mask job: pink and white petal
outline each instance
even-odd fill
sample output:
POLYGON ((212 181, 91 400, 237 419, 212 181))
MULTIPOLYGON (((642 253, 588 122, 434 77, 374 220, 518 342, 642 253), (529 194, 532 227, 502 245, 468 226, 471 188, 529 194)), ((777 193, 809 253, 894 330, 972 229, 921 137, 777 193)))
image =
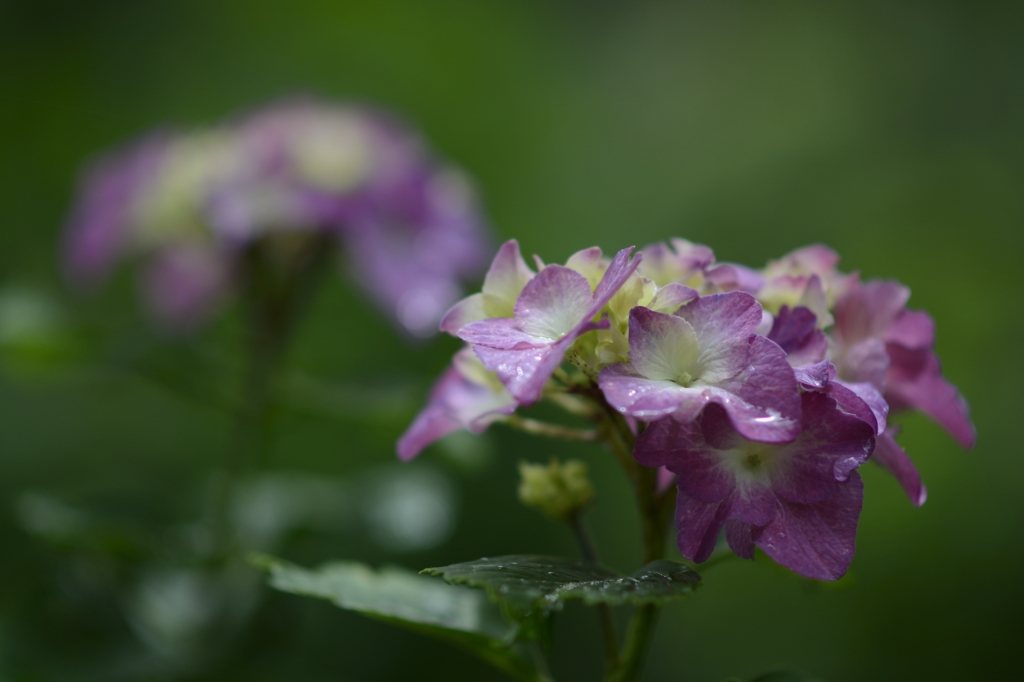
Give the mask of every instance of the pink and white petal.
POLYGON ((793 440, 799 432, 800 416, 800 396, 794 372, 786 360, 784 351, 775 343, 762 336, 753 335, 748 338, 748 356, 741 372, 726 380, 718 383, 714 390, 723 392, 719 400, 729 413, 738 431, 749 439, 775 443, 793 440))
POLYGON ((924 504, 927 498, 927 491, 914 464, 906 453, 895 441, 895 437, 899 432, 899 427, 891 427, 877 437, 877 443, 872 460, 881 466, 894 476, 906 493, 915 507, 919 507, 924 504))
POLYGON ((484 303, 484 295, 480 292, 464 298, 449 309, 442 318, 439 327, 441 331, 454 335, 464 326, 470 323, 486 319, 488 317, 484 303))
POLYGON ((528 405, 540 400, 545 384, 562 361, 565 352, 575 339, 572 335, 550 345, 519 350, 503 350, 475 344, 473 349, 487 369, 495 372, 510 394, 519 404, 528 405))
POLYGON ((674 381, 691 369, 699 353, 698 342, 695 332, 688 322, 677 316, 655 312, 645 307, 637 306, 630 311, 629 324, 630 359, 633 366, 644 377, 655 380, 674 381))
POLYGON ((828 302, 821 279, 818 275, 814 274, 809 279, 797 304, 798 306, 807 308, 817 317, 817 326, 823 329, 833 324, 834 319, 829 310, 828 302))
POLYGON ((835 311, 836 323, 835 330, 844 345, 850 345, 870 337, 881 338, 903 310, 910 295, 909 289, 893 280, 873 280, 854 287, 836 302, 835 311))
POLYGON ((883 337, 884 342, 897 344, 910 349, 931 349, 935 341, 935 323, 929 314, 923 311, 910 310, 904 309, 896 318, 892 325, 887 329, 883 337))
POLYGON ((700 563, 708 559, 715 547, 719 533, 728 516, 729 511, 728 502, 704 502, 690 497, 680 490, 678 495, 676 510, 677 543, 681 553, 687 559, 700 563))
POLYGON ((675 312, 683 305, 698 298, 699 294, 696 289, 674 282, 668 284, 657 291, 647 307, 658 312, 671 314, 675 312))
POLYGON ((511 317, 514 313, 514 305, 520 293, 534 275, 523 259, 517 240, 513 239, 502 244, 495 256, 483 284, 482 293, 492 300, 492 306, 500 306, 508 309, 492 311, 490 317, 511 317))
POLYGON ((642 259, 642 254, 638 253, 631 261, 630 256, 634 247, 629 247, 618 252, 609 264, 604 275, 594 291, 592 304, 587 319, 595 317, 636 270, 642 259))
POLYGON ((592 288, 596 287, 604 272, 606 264, 602 259, 603 254, 600 248, 595 246, 577 252, 570 256, 564 265, 586 277, 592 288))
POLYGON ((688 410, 685 421, 692 421, 707 402, 701 398, 700 392, 685 388, 670 381, 648 379, 639 375, 631 366, 619 364, 608 367, 599 374, 598 381, 599 386, 609 404, 621 413, 646 421, 652 421, 676 412, 687 402, 697 402, 696 411, 688 410))
POLYGON ((730 292, 700 297, 679 310, 676 314, 687 321, 693 327, 701 346, 701 355, 708 357, 702 362, 711 362, 722 347, 733 345, 747 338, 762 321, 761 307, 754 297, 744 292, 730 292))
POLYGON ((855 553, 856 531, 863 500, 863 484, 859 475, 853 471, 848 481, 839 485, 838 490, 828 499, 811 504, 800 504, 780 498, 782 507, 756 540, 756 544, 776 562, 806 577, 822 580, 836 580, 845 574, 855 553))
POLYGON ((594 316, 591 312, 592 296, 590 284, 584 276, 569 268, 558 265, 548 265, 525 286, 515 303, 515 315, 519 328, 525 333, 554 341, 573 331, 575 327, 594 316))
POLYGON ((470 323, 458 329, 456 336, 476 347, 486 347, 498 350, 521 350, 546 347, 552 344, 551 339, 542 338, 523 332, 518 325, 518 321, 513 318, 493 318, 470 323))
POLYGON ((726 292, 740 290, 756 295, 765 285, 765 279, 761 274, 747 267, 735 264, 724 263, 706 271, 705 276, 709 282, 720 290, 726 292))

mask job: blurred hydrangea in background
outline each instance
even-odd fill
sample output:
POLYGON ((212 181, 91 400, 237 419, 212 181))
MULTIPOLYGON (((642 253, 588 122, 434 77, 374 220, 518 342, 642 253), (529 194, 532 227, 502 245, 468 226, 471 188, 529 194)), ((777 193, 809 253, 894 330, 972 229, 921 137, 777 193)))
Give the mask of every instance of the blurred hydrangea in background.
POLYGON ((67 276, 76 287, 100 283, 120 260, 135 258, 143 261, 142 290, 147 309, 169 328, 190 329, 204 322, 239 285, 241 261, 254 244, 270 245, 271 258, 286 261, 307 257, 310 244, 326 238, 342 250, 353 278, 380 309, 406 333, 421 337, 435 333, 440 316, 462 295, 461 281, 479 275, 490 254, 488 232, 473 185, 463 173, 432 154, 423 139, 389 113, 369 106, 332 104, 307 98, 284 101, 214 127, 183 132, 165 130, 154 132, 94 162, 86 172, 67 228, 64 259, 67 276))

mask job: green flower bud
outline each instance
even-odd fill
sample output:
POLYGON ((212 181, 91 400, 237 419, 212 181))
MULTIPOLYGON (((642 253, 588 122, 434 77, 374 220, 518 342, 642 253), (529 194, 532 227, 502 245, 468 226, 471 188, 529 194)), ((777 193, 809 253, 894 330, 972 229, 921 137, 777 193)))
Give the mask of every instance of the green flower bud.
POLYGON ((519 499, 525 506, 533 508, 556 520, 564 521, 590 504, 594 497, 594 491, 588 476, 587 466, 583 461, 569 460, 563 464, 553 458, 548 465, 519 462, 521 481, 518 490, 519 499))

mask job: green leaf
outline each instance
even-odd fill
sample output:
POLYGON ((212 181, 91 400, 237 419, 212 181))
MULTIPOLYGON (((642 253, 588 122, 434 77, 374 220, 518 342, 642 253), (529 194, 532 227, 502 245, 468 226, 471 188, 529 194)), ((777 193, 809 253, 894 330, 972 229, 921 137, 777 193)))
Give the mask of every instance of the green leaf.
POLYGON ((332 562, 311 570, 264 555, 253 555, 251 563, 270 572, 270 585, 283 592, 325 599, 344 609, 350 610, 456 644, 518 679, 531 681, 541 679, 515 643, 519 625, 504 621, 498 608, 481 593, 460 589, 397 567, 385 567, 378 571, 358 562, 332 562))
POLYGON ((750 682, 819 682, 814 678, 808 677, 801 674, 790 671, 776 671, 759 676, 750 682))
POLYGON ((447 582, 485 589, 494 599, 505 605, 514 618, 523 619, 561 609, 566 599, 582 599, 586 604, 631 605, 660 604, 688 593, 700 584, 700 576, 684 565, 664 560, 652 562, 626 577, 605 568, 582 561, 564 558, 523 555, 488 558, 437 568, 424 569, 424 573, 441 577, 447 582))

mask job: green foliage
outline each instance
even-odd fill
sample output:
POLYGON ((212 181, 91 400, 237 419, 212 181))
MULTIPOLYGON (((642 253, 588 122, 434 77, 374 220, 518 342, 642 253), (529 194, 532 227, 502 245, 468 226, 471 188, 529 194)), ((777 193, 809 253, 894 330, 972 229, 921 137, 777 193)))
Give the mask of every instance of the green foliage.
POLYGON ((700 584, 700 576, 684 565, 665 560, 652 562, 626 577, 602 567, 582 561, 564 558, 523 555, 486 558, 422 571, 443 578, 446 582, 485 589, 491 597, 504 605, 512 616, 519 619, 562 609, 565 599, 581 599, 588 605, 607 604, 612 606, 627 605, 661 604, 691 592, 700 584))
POLYGON ((805 676, 801 674, 790 671, 777 671, 759 676, 750 682, 819 682, 813 678, 805 676))
POLYGON ((514 642, 520 627, 503 619, 498 608, 482 594, 437 582, 403 568, 385 567, 377 571, 359 562, 332 562, 311 570, 264 555, 254 555, 251 562, 270 572, 270 585, 283 592, 325 599, 344 609, 353 611, 452 643, 474 654, 518 679, 535 680, 539 676, 514 642))

